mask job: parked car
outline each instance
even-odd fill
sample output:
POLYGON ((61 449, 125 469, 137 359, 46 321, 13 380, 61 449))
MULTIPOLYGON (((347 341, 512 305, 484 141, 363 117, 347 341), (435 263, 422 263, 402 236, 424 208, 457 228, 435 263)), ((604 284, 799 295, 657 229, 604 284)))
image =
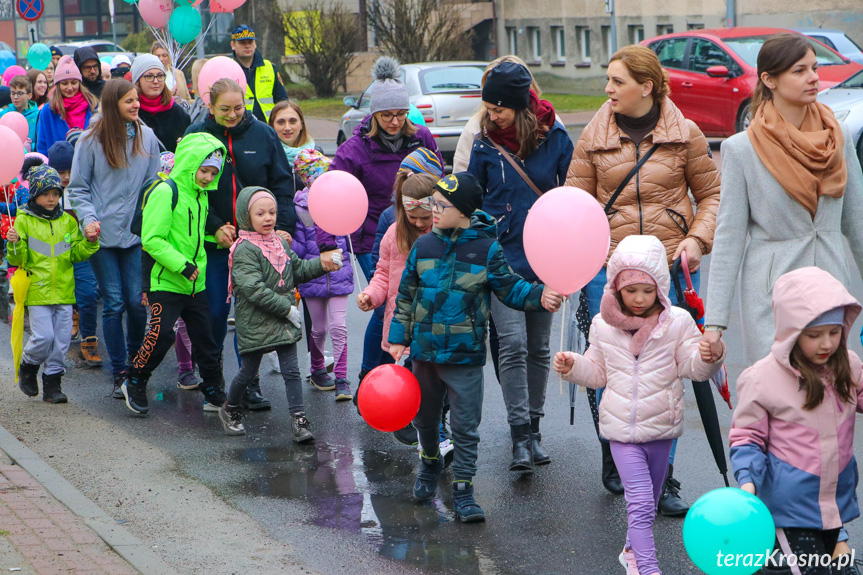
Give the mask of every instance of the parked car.
MULTIPOLYGON (((458 139, 468 121, 481 105, 481 79, 487 64, 483 62, 461 61, 406 64, 401 65, 401 76, 408 89, 411 103, 417 107, 424 117, 426 125, 432 133, 442 154, 447 162, 451 164, 458 139)), ((351 96, 344 98, 344 104, 351 107, 342 117, 337 138, 338 146, 352 136, 354 128, 370 113, 370 84, 358 99, 351 96)))
POLYGON ((863 50, 841 30, 831 29, 809 28, 797 28, 793 30, 811 37, 834 50, 846 58, 863 65, 863 50))
POLYGON ((126 55, 131 60, 136 56, 136 52, 130 52, 125 50, 120 46, 110 41, 97 39, 98 40, 92 40, 76 42, 68 42, 54 45, 65 55, 73 56, 74 52, 77 48, 88 46, 93 48, 101 60, 102 57, 113 57, 120 54, 126 55))
POLYGON ((818 101, 830 107, 839 121, 847 124, 851 132, 858 156, 863 164, 863 70, 839 84, 821 92, 818 96, 818 101))
MULTIPOLYGON (((757 81, 757 55, 765 40, 774 34, 790 32, 786 29, 755 27, 735 27, 718 29, 696 30, 659 36, 642 42, 656 52, 662 65, 669 73, 672 100, 682 111, 685 116, 694 121, 708 137, 726 137, 743 130, 749 123, 751 97, 757 81)), ((829 88, 845 80, 863 68, 860 64, 848 60, 815 39, 808 38, 815 50, 821 89, 829 88)))

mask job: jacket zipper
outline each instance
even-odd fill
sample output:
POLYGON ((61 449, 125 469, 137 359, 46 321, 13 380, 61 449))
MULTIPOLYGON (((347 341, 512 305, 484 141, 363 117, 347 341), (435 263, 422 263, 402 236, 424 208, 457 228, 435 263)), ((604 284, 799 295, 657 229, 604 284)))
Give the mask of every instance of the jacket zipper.
MULTIPOLYGON (((642 205, 640 197, 640 168, 636 173, 636 194, 639 218, 639 235, 643 235, 643 222, 642 205)), ((640 159, 640 148, 637 144, 636 149, 636 164, 640 159)))
POLYGON ((232 148, 232 136, 226 129, 225 133, 228 139, 228 149, 231 160, 232 168, 232 186, 233 190, 232 209, 232 214, 231 219, 235 228, 237 227, 236 214, 237 187, 236 174, 237 170, 232 148))
POLYGON ((189 219, 188 220, 189 235, 191 238, 192 234, 192 220, 193 214, 191 208, 189 208, 188 211, 188 215, 189 219))
POLYGON ((636 419, 637 411, 638 389, 638 379, 639 381, 638 366, 639 361, 637 357, 634 362, 633 377, 632 402, 630 418, 630 443, 634 443, 636 439, 636 419))
MULTIPOLYGON (((197 265, 196 264, 200 249, 201 240, 199 232, 196 241, 196 247, 195 252, 193 256, 193 264, 197 265)), ((197 221, 199 222, 201 217, 200 190, 196 196, 196 200, 198 215, 197 221)), ((192 282, 192 290, 191 294, 194 298, 197 278, 192 282)), ((190 218, 190 237, 191 235, 191 216, 190 218)), ((189 209, 190 217, 192 214, 191 208, 189 209)), ((200 229, 200 226, 197 227, 200 229)), ((200 275, 200 269, 199 272, 200 275)))
POLYGON ((57 297, 56 288, 57 283, 56 280, 56 263, 54 253, 55 247, 55 243, 53 239, 54 233, 52 220, 48 220, 50 232, 51 237, 52 235, 51 246, 51 289, 54 300, 56 301, 57 297))

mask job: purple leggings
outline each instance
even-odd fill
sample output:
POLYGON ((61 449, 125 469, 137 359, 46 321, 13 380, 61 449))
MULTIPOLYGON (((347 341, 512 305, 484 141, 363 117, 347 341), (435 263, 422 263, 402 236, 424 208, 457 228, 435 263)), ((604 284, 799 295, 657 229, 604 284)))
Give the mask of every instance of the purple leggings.
POLYGON ((669 457, 673 441, 669 439, 636 444, 610 441, 611 451, 625 490, 628 526, 626 548, 634 551, 639 573, 646 575, 660 574, 652 529, 663 484, 667 474, 669 457))
POLYGON ((334 296, 328 298, 308 297, 303 299, 308 309, 312 322, 310 348, 312 373, 319 371, 325 368, 324 350, 326 337, 329 332, 333 347, 334 365, 333 373, 336 378, 347 378, 347 338, 346 317, 348 302, 348 295, 334 296))
POLYGON ((176 335, 175 348, 178 365, 178 373, 182 374, 186 372, 193 371, 194 367, 192 360, 192 348, 191 343, 186 326, 183 319, 179 318, 176 323, 176 335))

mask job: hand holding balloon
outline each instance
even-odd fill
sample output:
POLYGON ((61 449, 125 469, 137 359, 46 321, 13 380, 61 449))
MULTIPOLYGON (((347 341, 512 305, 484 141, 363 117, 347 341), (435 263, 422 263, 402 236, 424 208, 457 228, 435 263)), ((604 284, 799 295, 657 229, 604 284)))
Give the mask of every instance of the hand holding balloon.
POLYGON ((14 227, 9 229, 7 233, 6 239, 11 243, 17 243, 20 239, 20 237, 14 227))
POLYGON ((396 362, 400 361, 406 350, 406 346, 399 344, 391 344, 389 350, 390 354, 396 362))
POLYGON ((574 366, 574 359, 566 352, 557 352, 554 357, 553 362, 553 369, 560 374, 565 374, 570 372, 574 366))
POLYGON ((544 308, 548 311, 554 313, 559 309, 562 302, 566 298, 549 287, 545 286, 542 293, 541 302, 544 308))

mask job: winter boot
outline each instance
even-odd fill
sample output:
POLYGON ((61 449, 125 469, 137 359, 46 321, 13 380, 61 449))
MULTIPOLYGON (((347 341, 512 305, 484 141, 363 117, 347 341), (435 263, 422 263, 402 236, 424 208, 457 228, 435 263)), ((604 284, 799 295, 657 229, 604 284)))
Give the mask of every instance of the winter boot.
POLYGON ((254 411, 271 409, 271 402, 261 394, 260 381, 259 376, 256 376, 252 383, 247 388, 241 399, 240 403, 243 408, 254 411))
POLYGON ((600 440, 602 451, 602 483, 606 490, 615 495, 621 495, 625 492, 612 455, 609 442, 600 440))
POLYGON ((146 390, 148 379, 135 375, 130 374, 120 388, 124 396, 126 404, 129 410, 135 414, 141 416, 146 416, 148 413, 148 402, 146 390))
POLYGON ((79 320, 79 313, 78 309, 73 309, 72 326, 72 331, 70 341, 76 341, 80 338, 79 320))
POLYGON ((531 418, 531 443, 533 463, 538 466, 550 464, 551 460, 550 456, 545 452, 541 444, 542 436, 539 429, 540 418, 531 418))
POLYGON ((47 375, 43 372, 42 376, 43 394, 42 400, 53 404, 66 403, 68 400, 66 395, 62 393, 61 388, 62 373, 47 375))
POLYGON ((334 383, 335 387, 335 401, 344 401, 351 400, 353 396, 350 386, 349 382, 344 378, 336 378, 334 383))
POLYGON ((474 488, 471 481, 457 480, 453 482, 453 502, 457 518, 464 523, 481 522, 485 522, 485 516, 484 512, 474 499, 474 488))
POLYGON ((294 437, 295 443, 302 443, 314 439, 314 436, 311 430, 309 422, 304 412, 297 412, 292 414, 291 415, 291 426, 294 437))
POLYGON ((411 423, 401 429, 393 432, 393 435, 396 440, 405 445, 412 446, 418 445, 418 433, 411 423))
POLYGON ((681 486, 678 480, 673 477, 673 465, 669 463, 669 468, 668 475, 664 483, 658 506, 658 510, 662 515, 672 517, 681 517, 685 516, 689 509, 689 505, 680 497, 679 492, 681 486))
POLYGON ((420 454, 421 465, 413 488, 413 496, 415 501, 419 503, 424 503, 433 499, 436 491, 438 479, 440 474, 443 470, 443 463, 439 452, 432 457, 427 457, 422 451, 420 454))
POLYGON ((523 471, 532 472, 534 468, 533 458, 531 446, 531 429, 530 424, 522 424, 520 425, 511 425, 512 447, 513 458, 509 467, 509 471, 523 471))
POLYGON ((96 336, 91 336, 83 339, 80 345, 80 352, 81 356, 85 361, 88 367, 97 368, 102 366, 102 360, 99 354, 98 345, 98 340, 96 336))
POLYGON ((22 361, 22 362, 19 368, 19 378, 18 383, 20 390, 30 397, 34 397, 38 395, 38 383, 37 376, 40 365, 29 364, 22 361))
POLYGON ((246 431, 241 421, 242 417, 242 410, 240 406, 229 406, 226 401, 219 410, 219 417, 224 429, 227 434, 232 436, 245 435, 246 431))
POLYGON ((327 373, 326 369, 321 369, 311 374, 310 383, 317 389, 321 391, 330 391, 335 389, 335 380, 327 373))

